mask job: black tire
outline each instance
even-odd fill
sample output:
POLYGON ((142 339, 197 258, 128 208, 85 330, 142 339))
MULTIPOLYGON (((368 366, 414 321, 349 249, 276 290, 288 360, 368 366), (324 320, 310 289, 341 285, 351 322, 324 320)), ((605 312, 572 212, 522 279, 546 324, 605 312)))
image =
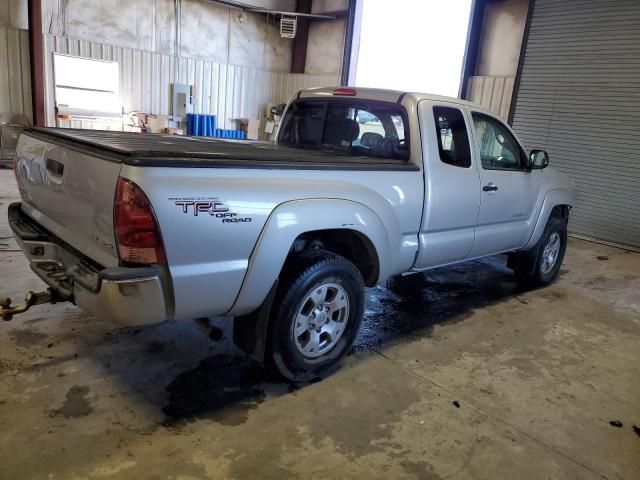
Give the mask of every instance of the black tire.
POLYGON ((565 254, 567 243, 567 230, 565 221, 560 216, 551 216, 539 241, 530 251, 518 253, 513 266, 517 278, 520 283, 528 287, 543 287, 548 285, 555 281, 559 273, 565 254), (549 269, 549 262, 545 263, 545 247, 557 237, 560 243, 558 252, 552 267, 549 269))
POLYGON ((355 265, 343 257, 321 250, 314 250, 297 256, 289 261, 281 276, 269 328, 266 360, 285 378, 297 382, 308 381, 330 373, 349 350, 358 331, 364 311, 364 283, 361 275, 355 265), (294 332, 298 315, 306 306, 301 304, 316 289, 328 284, 339 286, 348 298, 348 306, 341 321, 341 333, 331 348, 321 354, 319 348, 314 357, 305 356, 300 350, 294 332))

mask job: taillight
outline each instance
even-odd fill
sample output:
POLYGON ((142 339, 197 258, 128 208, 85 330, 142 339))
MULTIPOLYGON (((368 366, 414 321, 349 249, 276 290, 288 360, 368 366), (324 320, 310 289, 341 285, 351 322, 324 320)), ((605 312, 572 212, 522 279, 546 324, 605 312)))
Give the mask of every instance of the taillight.
POLYGON ((163 242, 157 221, 152 207, 147 197, 141 189, 132 181, 119 177, 117 182, 114 206, 114 228, 119 257, 121 261, 139 264, 166 264, 166 259, 163 242))

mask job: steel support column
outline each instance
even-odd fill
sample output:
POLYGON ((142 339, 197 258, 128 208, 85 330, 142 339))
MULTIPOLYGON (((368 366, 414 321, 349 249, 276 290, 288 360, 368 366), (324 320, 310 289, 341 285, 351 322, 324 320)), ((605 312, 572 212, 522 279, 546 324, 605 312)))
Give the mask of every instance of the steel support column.
MULTIPOLYGON (((297 18, 297 31, 293 43, 291 73, 304 73, 305 71, 310 19, 306 17, 301 16, 297 18)), ((311 0, 297 0, 296 12, 301 13, 311 13, 312 4, 311 0)))
POLYGON ((28 0, 28 16, 30 57, 33 121, 34 125, 39 126, 46 126, 45 107, 45 86, 44 63, 44 39, 42 29, 42 5, 41 0, 28 0))

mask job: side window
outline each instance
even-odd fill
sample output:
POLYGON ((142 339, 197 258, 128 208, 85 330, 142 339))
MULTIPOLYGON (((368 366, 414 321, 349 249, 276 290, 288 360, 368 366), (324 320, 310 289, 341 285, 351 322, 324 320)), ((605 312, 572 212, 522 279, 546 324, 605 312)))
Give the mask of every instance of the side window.
POLYGON ((436 133, 441 161, 454 166, 467 168, 471 166, 471 157, 468 137, 465 120, 462 113, 459 109, 447 107, 433 107, 436 129, 436 133))
POLYGON ((521 149, 515 138, 505 126, 497 120, 489 116, 477 113, 472 113, 475 131, 480 150, 481 164, 484 169, 503 170, 521 170, 523 165, 523 154, 521 149))

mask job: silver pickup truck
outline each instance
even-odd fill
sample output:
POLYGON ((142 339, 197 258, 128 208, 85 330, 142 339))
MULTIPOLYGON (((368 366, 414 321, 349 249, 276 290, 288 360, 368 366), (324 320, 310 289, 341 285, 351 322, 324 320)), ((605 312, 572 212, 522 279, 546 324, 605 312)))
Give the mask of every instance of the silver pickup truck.
MULTIPOLYGON (((234 341, 249 354, 277 368, 286 378, 301 380, 330 370, 348 350, 358 330, 365 304, 364 289, 398 276, 490 255, 508 253, 508 263, 520 280, 536 287, 551 283, 558 274, 567 243, 566 225, 574 197, 570 179, 549 167, 546 151, 532 150, 528 156, 512 130, 492 113, 458 99, 377 89, 321 88, 298 91, 286 108, 275 144, 115 132, 35 128, 26 131, 19 140, 15 170, 22 201, 9 206, 9 223, 34 272, 50 287, 48 295, 28 299, 27 305, 50 299, 70 301, 101 317, 129 325, 215 316, 234 317, 234 341)), ((19 312, 4 301, 3 315, 19 312)))

